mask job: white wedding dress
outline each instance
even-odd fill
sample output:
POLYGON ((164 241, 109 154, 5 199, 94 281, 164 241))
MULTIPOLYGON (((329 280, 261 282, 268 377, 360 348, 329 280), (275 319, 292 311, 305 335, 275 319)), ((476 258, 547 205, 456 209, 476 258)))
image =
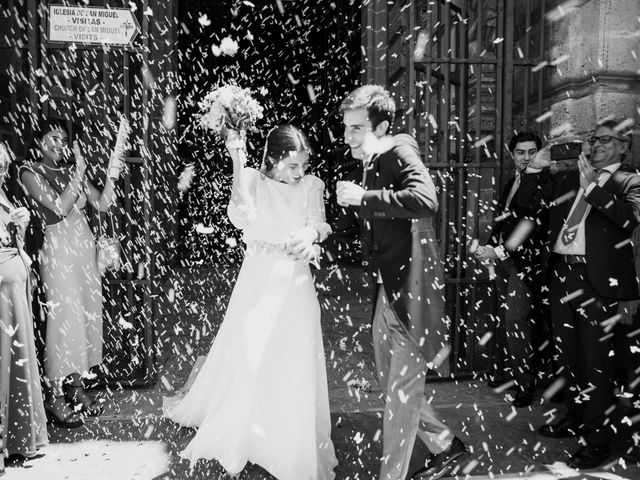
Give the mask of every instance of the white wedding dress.
POLYGON ((252 178, 254 205, 237 206, 230 203, 228 213, 233 224, 242 230, 247 249, 223 322, 206 359, 191 388, 182 400, 165 415, 182 426, 199 427, 196 434, 181 455, 194 463, 200 458, 217 460, 232 476, 241 472, 247 462, 258 464, 279 480, 332 480, 337 462, 330 434, 331 428, 325 360, 320 323, 320 309, 309 265, 293 259, 287 252, 285 244, 291 232, 312 225, 325 235, 330 229, 325 222, 322 180, 308 174, 296 185, 281 183, 265 177, 255 169, 246 168, 244 173, 252 178))

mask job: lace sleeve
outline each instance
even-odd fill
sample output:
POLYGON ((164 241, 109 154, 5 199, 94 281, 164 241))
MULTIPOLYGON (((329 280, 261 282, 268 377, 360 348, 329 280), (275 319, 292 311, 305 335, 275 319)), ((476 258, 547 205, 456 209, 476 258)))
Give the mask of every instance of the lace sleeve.
POLYGON ((230 200, 227 209, 227 214, 229 219, 234 226, 239 229, 245 229, 253 224, 257 218, 255 203, 256 184, 257 172, 251 168, 244 168, 244 175, 246 175, 249 193, 249 199, 248 203, 238 204, 230 200))
POLYGON ((326 217, 324 199, 324 183, 319 179, 315 177, 314 178, 308 193, 307 216, 306 226, 314 228, 318 232, 319 238, 318 242, 322 242, 328 237, 332 230, 326 221, 326 217))

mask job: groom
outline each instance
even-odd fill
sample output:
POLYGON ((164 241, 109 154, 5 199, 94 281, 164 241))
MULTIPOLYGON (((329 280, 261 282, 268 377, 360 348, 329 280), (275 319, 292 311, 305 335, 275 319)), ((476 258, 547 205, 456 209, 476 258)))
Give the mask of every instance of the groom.
POLYGON ((436 479, 448 473, 460 462, 466 450, 464 445, 439 418, 424 394, 427 369, 437 367, 436 355, 447 346, 447 325, 444 313, 444 285, 443 268, 432 222, 438 207, 436 190, 428 171, 422 162, 416 141, 407 134, 386 136, 395 115, 395 104, 389 93, 381 86, 367 85, 354 90, 342 103, 345 142, 350 146, 352 156, 362 160, 362 184, 356 181, 340 181, 337 187, 337 200, 344 212, 357 220, 377 285, 374 304, 373 335, 375 359, 380 383, 386 393, 383 427, 383 454, 379 480, 405 480, 417 434, 432 453, 425 468, 414 474, 413 479, 436 479))

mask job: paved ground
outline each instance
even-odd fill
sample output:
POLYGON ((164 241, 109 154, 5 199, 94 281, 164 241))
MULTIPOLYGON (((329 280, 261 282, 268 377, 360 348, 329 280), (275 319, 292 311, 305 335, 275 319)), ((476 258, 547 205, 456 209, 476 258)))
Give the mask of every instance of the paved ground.
MULTIPOLYGON (((42 450, 45 456, 9 467, 4 480, 39 479, 177 479, 217 479, 220 472, 215 462, 199 462, 193 470, 178 455, 193 435, 193 430, 178 428, 161 417, 162 398, 185 383, 195 357, 206 353, 228 297, 233 274, 228 272, 199 271, 194 274, 177 272, 171 283, 176 288, 168 296, 175 301, 161 304, 162 315, 157 328, 161 344, 159 360, 159 380, 152 388, 120 391, 104 390, 96 392, 106 400, 107 412, 99 418, 90 420, 81 430, 69 431, 52 428, 50 434, 51 444, 42 450)), ((640 479, 640 467, 627 465, 613 455, 610 464, 596 472, 579 473, 570 470, 562 463, 578 446, 575 440, 550 440, 536 434, 537 426, 563 414, 562 406, 538 399, 531 408, 516 410, 510 407, 510 391, 498 393, 487 387, 481 378, 461 380, 438 381, 428 384, 427 391, 443 416, 470 448, 470 455, 456 478, 533 478, 537 479, 578 478, 640 479)), ((339 461, 335 476, 339 480, 375 479, 381 450, 381 394, 373 373, 372 349, 369 331, 370 308, 367 300, 368 288, 363 285, 359 271, 345 270, 326 279, 326 271, 318 280, 323 313, 323 328, 327 360, 333 428, 332 435, 339 461), (349 385, 354 379, 371 386, 363 390, 349 385)), ((241 476, 241 480, 272 479, 258 466, 249 466, 241 476)), ((412 460, 412 469, 418 469, 428 452, 417 441, 412 460)), ((617 454, 623 447, 615 442, 612 447, 617 454)), ((620 427, 618 418, 613 427, 620 427)))

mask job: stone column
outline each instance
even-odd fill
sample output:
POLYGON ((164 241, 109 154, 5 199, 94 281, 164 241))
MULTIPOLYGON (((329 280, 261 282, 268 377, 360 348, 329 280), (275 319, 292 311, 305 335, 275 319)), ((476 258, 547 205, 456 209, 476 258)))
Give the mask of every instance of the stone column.
POLYGON ((640 36, 640 2, 636 0, 578 0, 571 2, 557 2, 560 6, 550 10, 547 16, 548 45, 546 57, 553 63, 558 62, 548 73, 545 83, 545 105, 553 114, 549 121, 550 139, 563 140, 577 137, 584 140, 598 120, 610 115, 623 119, 633 118, 635 122, 631 160, 634 167, 640 166, 640 36))

